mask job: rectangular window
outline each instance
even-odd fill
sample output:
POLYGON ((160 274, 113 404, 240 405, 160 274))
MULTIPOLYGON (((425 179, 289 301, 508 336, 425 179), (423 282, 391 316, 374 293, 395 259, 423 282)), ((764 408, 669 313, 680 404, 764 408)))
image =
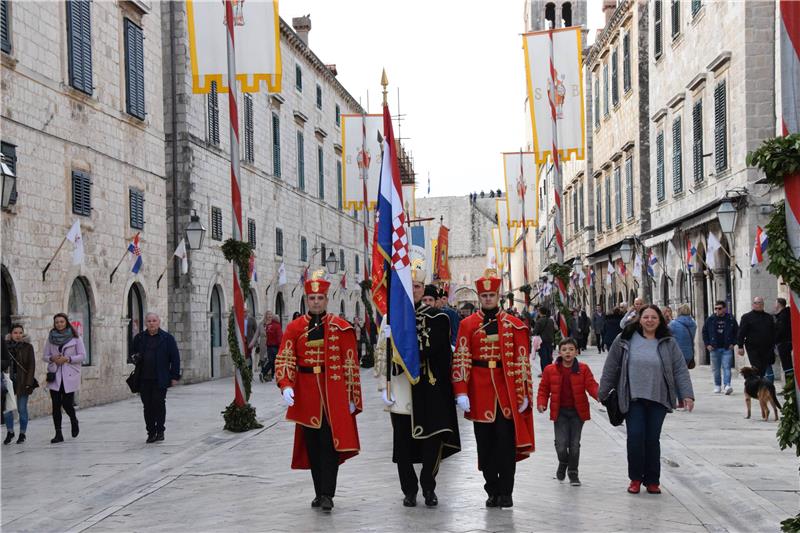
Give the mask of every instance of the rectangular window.
POLYGON ((601 233, 603 229, 602 220, 602 212, 601 187, 602 181, 600 177, 596 181, 596 188, 595 192, 596 202, 596 224, 597 232, 601 233))
POLYGON ((281 175, 281 158, 280 135, 280 120, 278 114, 272 113, 272 145, 273 167, 273 175, 279 178, 281 175))
POLYGON ((340 249, 339 260, 339 268, 343 273, 346 269, 345 262, 345 254, 343 249, 340 249))
POLYGON ((630 38, 630 33, 627 31, 623 37, 623 89, 624 93, 628 93, 631 89, 632 80, 631 79, 631 61, 630 38))
POLYGON ((603 112, 604 116, 609 116, 609 68, 608 63, 605 63, 603 67, 603 82, 604 86, 603 93, 603 112))
POLYGON ((633 193, 633 157, 628 157, 625 162, 625 184, 626 216, 630 221, 634 216, 633 193))
POLYGON ((322 108, 322 88, 318 83, 316 86, 316 107, 321 110, 322 108))
POLYGON ((576 188, 572 195, 572 227, 573 233, 577 233, 579 230, 579 217, 578 210, 579 204, 577 200, 578 196, 576 188))
POLYGON ((700 0, 692 0, 691 5, 691 11, 693 16, 697 15, 697 14, 702 6, 702 1, 700 0))
POLYGON ((220 141, 219 126, 219 107, 217 85, 217 81, 212 81, 211 84, 209 93, 207 95, 208 142, 214 145, 219 145, 220 141))
POLYGON ((11 42, 9 0, 0 0, 0 50, 6 53, 10 53, 12 49, 11 42))
POLYGON ((91 27, 91 2, 87 0, 67 0, 67 35, 69 70, 69 82, 72 87, 89 95, 93 94, 92 73, 92 50, 91 27))
POLYGON ((599 75, 595 76, 594 85, 594 124, 597 129, 600 125, 600 100, 599 79, 599 75))
POLYGON ((664 133, 659 131, 656 141, 656 184, 657 200, 662 202, 665 198, 664 151, 664 133))
POLYGON ((302 70, 300 65, 296 63, 295 70, 295 87, 298 91, 302 92, 302 70))
POLYGON ((695 183, 701 183, 704 179, 703 141, 703 133, 702 100, 699 100, 694 104, 692 112, 693 132, 692 154, 693 160, 693 174, 695 183))
POLYGON ((248 242, 254 250, 257 244, 256 235, 256 223, 254 219, 248 218, 247 221, 247 232, 248 242))
POLYGON ((582 230, 585 226, 585 220, 584 216, 585 210, 584 199, 585 201, 585 181, 580 186, 578 193, 579 213, 579 226, 582 230))
POLYGON ((245 93, 243 98, 244 106, 244 162, 254 163, 254 112, 252 95, 249 93, 245 93))
POLYGON ((144 195, 143 191, 135 189, 129 189, 129 200, 130 224, 131 228, 142 230, 144 229, 144 195))
POLYGON ((326 246, 325 244, 321 244, 320 249, 321 247, 321 252, 320 256, 321 266, 325 267, 325 263, 327 259, 327 253, 326 246))
MULTIPOLYGON (((12 172, 16 175, 16 164, 17 160, 16 153, 16 146, 12 144, 4 142, 0 142, 0 152, 2 155, 6 164, 12 172)), ((15 186, 10 198, 10 205, 16 204, 17 198, 17 187, 15 186)), ((17 176, 17 183, 19 180, 19 176, 17 176)))
POLYGON ((304 137, 302 132, 298 131, 297 134, 297 164, 298 186, 301 190, 305 190, 304 162, 304 137))
POLYGON ((682 160, 682 135, 681 118, 677 117, 674 121, 672 130, 673 142, 673 166, 672 170, 673 176, 673 194, 677 194, 683 191, 682 160))
POLYGON ((612 225, 611 204, 611 177, 606 175, 605 182, 605 222, 605 226, 611 230, 612 225))
POLYGON ((341 126, 341 111, 338 102, 335 106, 335 122, 336 126, 341 126))
POLYGON ((358 254, 356 254, 355 257, 355 273, 357 276, 360 272, 360 258, 358 254))
POLYGON ((320 199, 324 199, 325 194, 324 179, 324 160, 323 149, 320 145, 318 148, 318 194, 320 199))
POLYGON ((680 4, 679 0, 671 0, 671 33, 673 40, 679 35, 680 31, 680 4))
POLYGON ((282 257, 284 253, 283 242, 283 233, 281 228, 276 228, 276 255, 282 257))
POLYGON ((654 5, 654 58, 657 59, 662 55, 663 47, 662 24, 662 0, 655 0, 654 5))
POLYGON ((88 174, 81 171, 72 171, 72 212, 78 215, 91 217, 91 185, 92 183, 88 174))
POLYGON ((144 59, 143 42, 143 32, 141 28, 128 19, 124 19, 124 24, 126 91, 126 109, 127 113, 144 121, 145 115, 144 59))
POLYGON ((612 103, 615 107, 619 102, 618 77, 618 49, 619 48, 615 47, 612 53, 611 60, 611 72, 612 70, 611 79, 611 83, 612 103))
POLYGON ((343 208, 343 195, 342 172, 342 165, 340 160, 337 160, 336 165, 337 192, 337 208, 341 211, 343 208))
POLYGON ((724 170, 728 167, 727 142, 726 89, 726 84, 724 80, 715 87, 714 94, 714 136, 715 158, 715 168, 716 172, 720 172, 724 170))
POLYGON ((300 245, 300 258, 301 262, 307 262, 308 259, 307 240, 305 237, 301 236, 300 245))
POLYGON ((621 167, 617 166, 614 170, 615 203, 615 223, 618 225, 622 223, 622 190, 621 171, 621 167))
POLYGON ((211 238, 214 240, 221 241, 223 236, 222 227, 222 212, 220 208, 216 207, 211 207, 211 238))

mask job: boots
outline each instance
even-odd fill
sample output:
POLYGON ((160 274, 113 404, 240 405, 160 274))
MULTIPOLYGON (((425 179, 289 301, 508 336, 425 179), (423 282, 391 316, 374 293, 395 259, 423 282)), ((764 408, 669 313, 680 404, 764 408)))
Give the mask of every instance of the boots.
POLYGON ((51 439, 51 443, 56 444, 54 443, 59 443, 64 441, 63 435, 61 429, 56 429, 55 438, 51 439))
POLYGON ((13 438, 15 437, 15 433, 12 431, 9 432, 8 431, 5 439, 3 442, 4 445, 7 445, 12 442, 13 438))
POLYGON ((71 423, 71 435, 74 439, 78 436, 79 432, 79 426, 77 417, 74 417, 70 419, 71 423))

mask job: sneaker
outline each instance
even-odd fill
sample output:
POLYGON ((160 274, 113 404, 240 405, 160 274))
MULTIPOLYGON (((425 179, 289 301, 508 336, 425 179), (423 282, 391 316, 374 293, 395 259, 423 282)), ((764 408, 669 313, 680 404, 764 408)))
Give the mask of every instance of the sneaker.
POLYGON ((628 493, 634 494, 638 494, 640 491, 641 486, 642 482, 639 480, 631 480, 629 486, 627 490, 628 493))
POLYGON ((715 386, 713 391, 715 394, 719 394, 721 391, 721 387, 719 386, 715 386))
POLYGON ((581 486, 581 483, 578 476, 578 472, 576 471, 570 471, 569 474, 570 485, 573 486, 581 486))
POLYGON ((24 443, 26 440, 26 434, 24 433, 20 433, 18 440, 15 442, 18 444, 24 443))
POLYGON ((726 385, 724 389, 725 395, 731 395, 733 391, 732 387, 730 385, 726 385))
POLYGON ((567 466, 569 466, 565 463, 559 463, 556 474, 556 479, 560 481, 564 480, 566 476, 567 466))

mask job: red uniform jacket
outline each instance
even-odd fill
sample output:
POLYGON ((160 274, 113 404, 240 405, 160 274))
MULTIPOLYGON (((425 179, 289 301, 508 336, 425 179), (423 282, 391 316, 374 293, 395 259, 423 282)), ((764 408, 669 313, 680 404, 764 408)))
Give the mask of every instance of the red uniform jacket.
POLYGON ((353 329, 348 322, 327 313, 323 319, 324 327, 323 340, 307 342, 309 315, 304 315, 289 323, 284 333, 277 357, 275 375, 277 383, 281 390, 292 386, 295 396, 295 404, 287 409, 286 419, 297 423, 292 464, 294 469, 310 469, 302 426, 317 428, 321 426, 323 411, 327 416, 333 437, 334 448, 339 452, 340 463, 358 454, 360 447, 355 415, 362 411, 360 372, 353 329), (348 411, 351 401, 356 406, 353 414, 348 411), (299 371, 300 367, 310 370, 306 372, 299 371))
MULTIPOLYGON (((590 408, 587 393, 597 400, 598 394, 598 385, 588 365, 575 360, 570 373, 570 381, 576 410, 581 420, 586 421, 590 419, 590 408)), ((557 420, 560 408, 562 379, 560 358, 557 361, 545 367, 538 390, 537 405, 547 407, 548 396, 550 400, 550 419, 553 421, 557 420)))
POLYGON ((467 394, 470 401, 470 412, 464 413, 467 419, 477 422, 494 422, 496 415, 496 405, 500 405, 503 417, 514 420, 518 462, 527 457, 534 449, 532 386, 529 352, 529 340, 527 328, 519 319, 502 311, 497 314, 498 334, 487 336, 483 329, 484 314, 480 311, 462 320, 459 327, 456 350, 453 357, 452 378, 455 395, 467 394), (517 412, 526 396, 529 401, 528 408, 522 413, 517 412))

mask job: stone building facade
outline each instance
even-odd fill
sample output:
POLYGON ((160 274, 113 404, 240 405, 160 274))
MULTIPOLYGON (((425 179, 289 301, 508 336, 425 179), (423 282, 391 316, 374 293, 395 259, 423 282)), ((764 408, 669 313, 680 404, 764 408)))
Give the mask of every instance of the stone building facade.
MULTIPOLYGON (((281 20, 282 90, 278 94, 239 95, 243 237, 255 245, 257 279, 247 300, 247 309, 260 320, 266 310, 276 311, 285 326, 295 312, 305 312, 301 275, 324 267, 322 259, 334 251, 340 271, 331 277, 329 312, 342 313, 349 319, 364 314, 358 284, 364 274, 362 214, 341 210, 341 114, 363 112, 358 103, 336 79, 335 68, 324 64, 308 45, 310 19, 296 20, 298 32, 281 20), (279 265, 284 264, 287 284, 279 284, 279 265), (344 273, 347 288, 339 286, 344 273)), ((167 222, 169 247, 175 246, 194 211, 208 230, 202 250, 190 251, 190 271, 184 275, 171 268, 168 282, 170 324, 182 354, 187 382, 230 375, 232 367, 227 347, 227 325, 232 303, 232 267, 224 259, 220 246, 232 235, 232 216, 230 196, 229 115, 225 94, 193 94, 184 3, 164 2, 160 7, 164 21, 163 48, 166 139, 166 173, 171 183, 166 195, 170 213, 167 222)))
MULTIPOLYGON (((2 104, 2 151, 18 175, 15 202, 2 212, 2 334, 6 333, 11 323, 22 323, 36 351, 38 382, 44 383, 45 366, 39 359, 55 313, 67 312, 82 336, 89 356, 84 363, 78 402, 83 407, 129 397, 125 378, 132 368, 128 363, 128 339, 141 329, 145 308, 167 316, 167 285, 156 286, 156 280, 167 256, 161 45, 161 10, 146 1, 116 2, 28 2, 2 1, 3 42, 0 57, 2 104), (43 271, 75 220, 79 220, 86 254, 82 265, 73 266, 70 242, 57 253, 43 280, 43 271), (111 273, 135 234, 139 233, 144 267, 134 275, 125 260, 111 281, 111 273)), ((50 401, 45 389, 40 387, 30 398, 31 415, 49 412, 50 401)))

